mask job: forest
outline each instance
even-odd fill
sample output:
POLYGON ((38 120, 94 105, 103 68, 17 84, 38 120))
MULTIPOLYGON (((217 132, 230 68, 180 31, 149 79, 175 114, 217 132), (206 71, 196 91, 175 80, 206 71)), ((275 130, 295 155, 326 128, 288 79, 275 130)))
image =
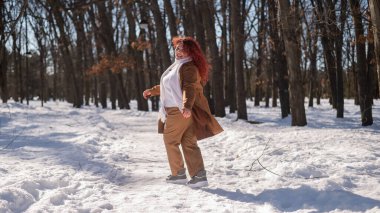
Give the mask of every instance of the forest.
POLYGON ((291 115, 291 126, 307 126, 305 106, 312 107, 323 99, 328 99, 338 118, 344 118, 344 99, 354 99, 361 116, 361 126, 373 125, 372 108, 374 99, 379 99, 380 69, 380 1, 374 0, 159 0, 0 0, 0 93, 3 104, 12 101, 29 104, 29 100, 40 100, 42 106, 48 101, 67 101, 76 109, 90 104, 100 108, 129 109, 131 100, 136 100, 139 111, 158 111, 159 99, 155 97, 147 101, 141 96, 144 90, 158 84, 161 75, 174 60, 174 52, 171 39, 177 36, 192 36, 198 41, 212 68, 204 92, 208 99, 211 111, 217 117, 224 117, 228 113, 237 113, 237 119, 248 120, 246 100, 253 100, 255 106, 280 107, 282 119, 291 115))

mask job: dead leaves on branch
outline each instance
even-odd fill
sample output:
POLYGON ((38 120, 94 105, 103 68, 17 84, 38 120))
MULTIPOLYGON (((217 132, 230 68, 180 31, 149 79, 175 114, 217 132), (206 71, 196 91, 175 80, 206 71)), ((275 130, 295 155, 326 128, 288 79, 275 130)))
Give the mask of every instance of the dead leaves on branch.
POLYGON ((144 50, 152 48, 151 47, 151 43, 148 41, 144 41, 140 39, 138 39, 138 40, 131 43, 131 47, 136 50, 140 51, 144 51, 144 50))
POLYGON ((89 68, 87 72, 88 75, 97 75, 109 70, 113 73, 117 73, 122 72, 123 69, 132 67, 133 63, 124 59, 126 58, 122 56, 113 56, 103 55, 98 63, 89 68))

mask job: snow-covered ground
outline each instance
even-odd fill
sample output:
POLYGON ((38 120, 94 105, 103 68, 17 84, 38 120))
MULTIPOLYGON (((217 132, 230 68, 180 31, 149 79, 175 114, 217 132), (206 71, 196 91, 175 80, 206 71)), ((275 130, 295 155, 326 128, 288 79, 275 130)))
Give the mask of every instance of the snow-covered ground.
POLYGON ((329 104, 324 99, 322 105, 307 109, 307 127, 290 127, 290 118, 280 119, 280 108, 253 107, 253 102, 247 102, 248 106, 249 120, 264 122, 260 124, 251 124, 240 120, 236 122, 236 114, 229 114, 224 118, 217 118, 225 130, 222 134, 199 142, 204 158, 210 186, 200 189, 192 189, 184 185, 168 184, 164 181, 169 172, 166 154, 161 135, 156 134, 156 112, 140 112, 136 110, 136 103, 132 102, 133 110, 124 110, 98 109, 93 106, 80 109, 72 108, 70 104, 59 102, 48 102, 42 109, 39 102, 33 102, 28 106, 17 103, 0 104, 0 213, 17 212, 191 212, 380 212, 380 101, 375 101, 373 112, 375 124, 369 127, 361 127, 359 106, 354 106, 352 100, 345 100, 345 119, 337 119, 329 104))

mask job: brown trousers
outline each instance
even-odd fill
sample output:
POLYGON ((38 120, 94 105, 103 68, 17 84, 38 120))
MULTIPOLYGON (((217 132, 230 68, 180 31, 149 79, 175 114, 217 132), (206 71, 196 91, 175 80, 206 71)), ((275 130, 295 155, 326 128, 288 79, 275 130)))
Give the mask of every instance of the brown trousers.
POLYGON ((169 163, 172 175, 176 176, 179 171, 184 169, 184 164, 182 155, 178 145, 181 145, 188 171, 191 177, 197 174, 200 170, 204 170, 204 165, 202 155, 200 149, 197 144, 197 139, 195 134, 192 116, 186 119, 177 107, 170 107, 166 109, 167 116, 163 136, 167 153, 169 163))

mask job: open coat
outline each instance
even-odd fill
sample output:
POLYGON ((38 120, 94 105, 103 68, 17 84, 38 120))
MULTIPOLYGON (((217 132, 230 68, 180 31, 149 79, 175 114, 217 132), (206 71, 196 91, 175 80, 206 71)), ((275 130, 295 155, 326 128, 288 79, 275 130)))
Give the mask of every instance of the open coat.
MULTIPOLYGON (((223 129, 212 115, 209 108, 208 102, 206 98, 203 94, 203 88, 200 75, 197 66, 191 61, 182 65, 179 71, 180 77, 180 85, 184 95, 183 100, 183 106, 186 108, 191 110, 194 123, 195 127, 195 133, 198 140, 201 140, 215 135, 223 131, 223 129)), ((160 95, 160 86, 156 85, 150 89, 151 95, 156 96, 160 95)), ((159 118, 159 123, 158 132, 163 134, 163 124, 159 118)))

